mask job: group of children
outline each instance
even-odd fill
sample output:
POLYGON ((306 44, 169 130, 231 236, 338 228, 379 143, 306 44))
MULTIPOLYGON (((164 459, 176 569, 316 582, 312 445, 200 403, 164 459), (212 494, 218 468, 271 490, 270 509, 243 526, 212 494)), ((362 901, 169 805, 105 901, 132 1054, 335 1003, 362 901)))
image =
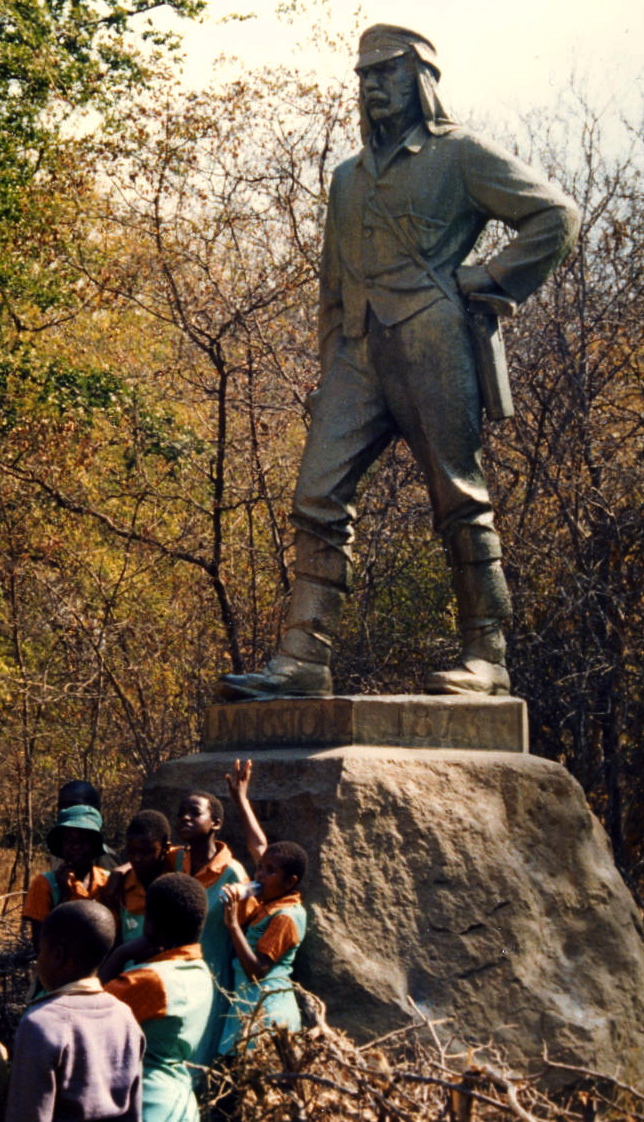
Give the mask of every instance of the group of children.
POLYGON ((98 795, 90 785, 74 781, 61 789, 57 820, 46 841, 57 865, 31 882, 24 907, 37 953, 35 993, 17 1031, 5 1122, 42 1122, 72 1118, 158 1122, 197 1122, 199 1114, 194 1088, 202 1071, 233 1053, 248 1024, 279 1024, 298 1030, 301 1018, 290 980, 294 958, 307 927, 298 889, 308 864, 304 849, 286 840, 269 846, 247 796, 252 764, 237 761, 232 775, 226 776, 229 791, 240 813, 249 852, 256 865, 256 881, 251 885, 245 870, 218 836, 224 819, 221 802, 208 792, 194 791, 181 801, 176 824, 181 845, 171 845, 169 820, 157 810, 143 810, 130 821, 126 836, 127 864, 109 870, 101 866, 114 862, 104 847, 98 795))

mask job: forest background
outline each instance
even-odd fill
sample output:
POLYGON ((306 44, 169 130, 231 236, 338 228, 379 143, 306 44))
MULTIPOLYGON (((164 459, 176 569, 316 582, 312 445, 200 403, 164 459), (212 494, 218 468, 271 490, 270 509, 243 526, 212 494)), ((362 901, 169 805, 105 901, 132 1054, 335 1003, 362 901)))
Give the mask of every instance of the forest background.
MULTIPOLYGON (((101 789, 109 839, 118 845, 146 777, 165 759, 199 750, 203 714, 221 672, 257 667, 270 655, 290 592, 290 499, 307 423, 306 398, 317 382, 316 337, 317 266, 330 172, 358 144, 354 83, 317 81, 285 64, 236 74, 196 92, 179 83, 177 41, 150 18, 157 5, 141 0, 126 8, 116 0, 0 0, 0 837, 10 857, 4 908, 24 887, 53 814, 57 785, 71 777, 85 777, 101 789)), ((506 333, 517 411, 516 420, 485 429, 485 456, 516 610, 509 651, 515 692, 529 701, 531 751, 562 762, 575 775, 608 830, 618 866, 639 900, 644 881, 643 462, 644 259, 640 105, 611 125, 611 144, 604 144, 605 115, 571 81, 546 112, 528 114, 507 130, 485 127, 573 194, 584 213, 580 246, 543 290, 528 302, 506 333)), ((334 661, 337 692, 422 692, 424 671, 447 662, 457 650, 454 606, 422 479, 403 445, 395 444, 364 484, 357 529, 357 581, 334 661)), ((180 17, 197 17, 201 0, 174 0, 168 5, 180 17)), ((503 233, 492 228, 481 254, 503 233)), ((351 57, 355 43, 332 43, 351 57)))

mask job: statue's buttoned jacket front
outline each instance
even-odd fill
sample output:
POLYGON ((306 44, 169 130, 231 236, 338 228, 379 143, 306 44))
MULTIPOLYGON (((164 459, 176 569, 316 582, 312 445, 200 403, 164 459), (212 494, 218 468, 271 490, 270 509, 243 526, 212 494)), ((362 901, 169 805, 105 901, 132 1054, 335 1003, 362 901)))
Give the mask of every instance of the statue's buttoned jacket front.
POLYGON ((546 278, 571 245, 578 229, 576 208, 562 192, 501 147, 480 139, 461 127, 450 126, 433 135, 425 124, 417 125, 379 174, 370 145, 336 169, 331 186, 321 272, 320 329, 323 342, 341 324, 344 337, 359 337, 365 330, 367 302, 383 325, 396 324, 442 296, 417 258, 420 254, 448 288, 456 293, 454 274, 475 245, 488 220, 499 219, 517 231, 517 236, 486 264, 491 275, 512 298, 521 302, 546 278))

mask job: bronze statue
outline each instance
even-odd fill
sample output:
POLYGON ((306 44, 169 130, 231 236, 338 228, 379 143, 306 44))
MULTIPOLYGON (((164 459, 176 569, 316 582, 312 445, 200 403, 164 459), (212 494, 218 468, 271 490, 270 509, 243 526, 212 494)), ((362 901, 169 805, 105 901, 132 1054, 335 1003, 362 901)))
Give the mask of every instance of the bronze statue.
POLYGON ((475 360, 468 301, 489 301, 493 309, 525 300, 549 275, 574 244, 579 226, 577 207, 568 197, 507 151, 455 124, 444 110, 436 90, 440 74, 433 44, 412 30, 377 24, 361 35, 358 64, 363 149, 336 169, 331 186, 321 267, 319 328, 322 378, 312 406, 311 423, 295 493, 292 521, 296 528, 295 584, 278 653, 260 672, 222 677, 219 695, 231 699, 330 695, 333 687, 329 668, 333 639, 352 577, 351 550, 356 489, 360 478, 396 434, 403 435, 427 479, 436 530, 441 536, 452 573, 462 636, 462 652, 456 669, 428 674, 426 693, 509 693, 503 628, 512 613, 487 486, 481 467, 481 383, 475 360), (500 219, 517 233, 485 266, 463 264, 490 219, 500 219))

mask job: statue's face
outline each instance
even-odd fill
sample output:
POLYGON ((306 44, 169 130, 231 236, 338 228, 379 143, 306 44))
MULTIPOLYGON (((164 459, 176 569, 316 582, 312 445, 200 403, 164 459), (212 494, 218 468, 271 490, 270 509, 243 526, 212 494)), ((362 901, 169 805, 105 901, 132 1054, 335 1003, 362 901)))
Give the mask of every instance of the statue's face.
POLYGON ((373 126, 391 120, 420 116, 417 87, 416 69, 414 61, 410 53, 367 67, 358 67, 361 97, 369 120, 373 126))

